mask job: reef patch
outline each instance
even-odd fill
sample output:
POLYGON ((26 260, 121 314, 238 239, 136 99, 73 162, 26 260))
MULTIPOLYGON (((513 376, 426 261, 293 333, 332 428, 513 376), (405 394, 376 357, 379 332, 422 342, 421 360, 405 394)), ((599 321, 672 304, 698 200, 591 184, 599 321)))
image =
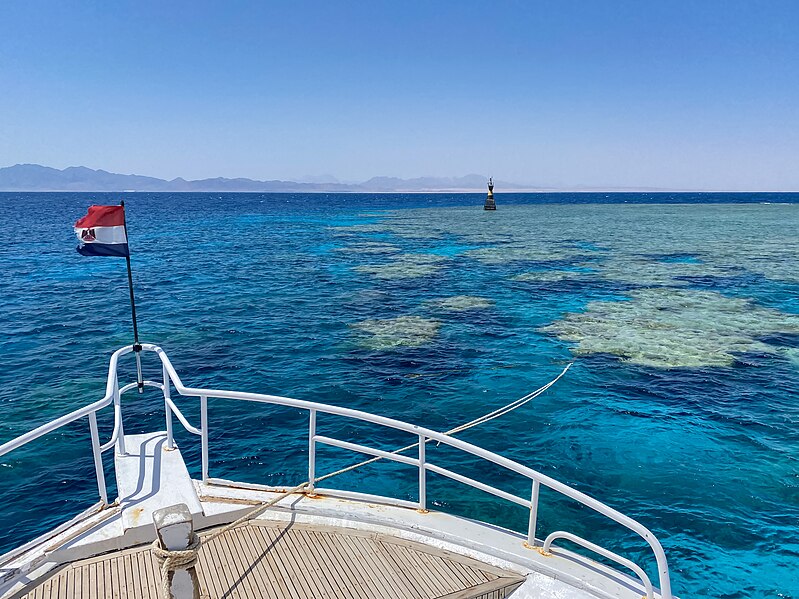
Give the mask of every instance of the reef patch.
POLYGON ((491 300, 483 297, 466 295, 459 295, 430 301, 429 304, 437 308, 448 311, 457 312, 490 308, 495 303, 491 300))
POLYGON ((799 316, 759 306, 746 299, 731 298, 715 292, 661 287, 629 291, 630 301, 603 301, 589 303, 585 312, 568 314, 564 319, 542 328, 544 332, 552 333, 562 340, 574 343, 573 352, 577 354, 611 354, 631 363, 659 368, 732 366, 738 353, 776 353, 780 348, 758 341, 762 337, 776 333, 799 333, 799 316))
POLYGON ((565 281, 580 280, 588 278, 592 273, 584 271, 550 270, 544 270, 540 271, 535 271, 527 272, 511 277, 511 280, 526 282, 541 282, 543 283, 565 281))
POLYGON ((436 337, 442 323, 435 319, 430 319, 417 316, 402 316, 391 319, 368 319, 350 326, 361 334, 360 345, 373 350, 388 350, 403 347, 416 347, 428 344, 436 337))
POLYGON ((431 254, 402 254, 396 256, 392 261, 388 263, 357 266, 353 269, 359 272, 367 273, 379 279, 400 279, 424 277, 438 272, 442 267, 442 263, 447 261, 447 257, 431 254))

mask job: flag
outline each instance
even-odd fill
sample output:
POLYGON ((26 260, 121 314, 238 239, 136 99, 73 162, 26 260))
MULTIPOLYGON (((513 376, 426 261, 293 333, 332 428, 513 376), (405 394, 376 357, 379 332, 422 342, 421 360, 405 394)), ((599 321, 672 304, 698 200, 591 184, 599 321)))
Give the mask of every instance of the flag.
POLYGON ((94 205, 89 207, 87 215, 75 222, 74 230, 80 242, 77 251, 84 256, 97 256, 128 257, 129 253, 125 224, 124 206, 102 206, 94 205))

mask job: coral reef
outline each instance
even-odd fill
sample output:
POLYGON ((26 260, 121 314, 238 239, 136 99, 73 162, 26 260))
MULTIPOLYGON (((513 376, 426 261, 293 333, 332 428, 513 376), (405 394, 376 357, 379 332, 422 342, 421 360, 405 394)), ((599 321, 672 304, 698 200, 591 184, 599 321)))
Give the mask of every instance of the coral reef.
POLYGON ((476 296, 464 295, 459 295, 430 301, 429 303, 435 307, 443 310, 457 312, 479 309, 485 309, 491 307, 494 303, 491 299, 476 296))
POLYGON ((350 326, 362 334, 358 344, 364 347, 375 350, 388 350, 400 347, 416 347, 428 344, 434 339, 438 332, 441 324, 438 320, 425 318, 417 316, 403 316, 392 319, 369 319, 350 326))
POLYGON ((424 277, 435 273, 440 270, 447 257, 431 254, 400 254, 395 257, 393 261, 387 263, 356 266, 355 270, 372 275, 379 279, 400 279, 424 277))
POLYGON ((799 333, 799 316, 761 307, 747 300, 728 297, 715 292, 660 287, 631 291, 629 301, 590 303, 585 312, 573 314, 541 329, 575 344, 573 351, 577 354, 604 353, 615 355, 630 363, 661 368, 686 367, 729 366, 735 362, 735 355, 748 352, 773 353, 778 349, 757 339, 775 333, 799 333))

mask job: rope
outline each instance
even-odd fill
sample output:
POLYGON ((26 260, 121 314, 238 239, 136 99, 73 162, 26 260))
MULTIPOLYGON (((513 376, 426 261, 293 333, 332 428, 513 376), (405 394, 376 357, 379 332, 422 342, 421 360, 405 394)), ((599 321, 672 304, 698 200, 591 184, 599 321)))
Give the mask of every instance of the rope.
POLYGON ((162 547, 160 539, 156 538, 152 544, 151 549, 158 562, 161 576, 161 585, 162 597, 165 599, 172 599, 170 587, 169 572, 173 572, 178 569, 188 569, 196 565, 198 558, 198 552, 201 545, 201 539, 196 533, 192 532, 191 541, 185 550, 168 550, 162 547))
MULTIPOLYGON (((569 363, 561 372, 558 376, 545 385, 526 395, 494 411, 444 432, 447 435, 452 435, 497 418, 510 412, 518 408, 539 396, 550 388, 561 378, 565 375, 573 363, 569 363)), ((314 479, 314 483, 322 481, 383 459, 382 457, 377 456, 330 473, 314 479)), ((391 454, 398 454, 410 450, 419 446, 419 441, 391 452, 391 454)), ((432 441, 429 439, 425 439, 426 443, 432 441)), ((303 484, 307 486, 308 482, 303 484)))
MULTIPOLYGON (((197 534, 192 532, 192 539, 186 550, 170 551, 162 548, 158 538, 152 543, 152 550, 159 562, 162 581, 162 599, 171 599, 170 587, 168 573, 178 568, 187 569, 196 564, 201 544, 206 544, 244 523, 255 518, 282 500, 309 487, 311 481, 306 481, 257 506, 236 520, 207 536, 201 540, 197 534)), ((530 393, 498 409, 447 431, 443 434, 451 435, 464 431, 504 415, 524 405, 544 393, 564 376, 574 363, 569 363, 554 379, 530 393)), ((314 478, 314 484, 348 472, 383 459, 381 455, 314 478)), ((419 446, 419 441, 390 452, 392 454, 398 454, 419 446)), ((425 439, 425 443, 430 442, 430 439, 425 439)))

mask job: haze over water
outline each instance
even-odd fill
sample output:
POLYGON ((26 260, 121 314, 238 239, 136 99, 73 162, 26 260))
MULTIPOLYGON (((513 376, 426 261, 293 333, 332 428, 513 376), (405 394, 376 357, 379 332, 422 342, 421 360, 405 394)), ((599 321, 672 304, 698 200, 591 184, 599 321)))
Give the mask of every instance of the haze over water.
MULTIPOLYGON (((126 202, 142 339, 163 346, 187 385, 266 392, 348 406, 444 430, 506 404, 545 383, 574 359, 574 367, 553 389, 517 412, 466 432, 461 437, 564 481, 633 517, 658 534, 670 559, 674 592, 683 597, 798 597, 799 549, 799 277, 797 273, 799 194, 497 194, 497 213, 482 211, 483 195, 63 194, 0 194, 0 220, 12 234, 0 248, 0 353, 0 442, 103 396, 109 353, 131 341, 124 260, 80 257, 70 227, 90 203, 126 202)), ((0 459, 0 485, 4 490, 0 551, 45 530, 94 502, 96 493, 87 424, 84 420, 0 459)), ((297 411, 210 401, 211 475, 268 484, 298 483, 306 474, 307 416, 297 411)), ((633 558, 655 574, 645 545, 616 526, 544 491, 538 535, 565 528, 633 558)), ((498 499, 431 476, 428 494, 433 506, 524 531, 526 514, 498 499)), ((343 488, 414 498, 417 471, 380 463, 336 481, 343 488)), ((524 496, 527 483, 432 446, 427 456, 441 464, 524 496)), ((154 393, 123 398, 126 433, 163 428, 162 403, 154 393)), ((392 449, 408 441, 319 417, 320 433, 392 449)), ((194 477, 199 476, 199 442, 180 428, 177 438, 194 477)), ((352 453, 322 453, 319 473, 352 462, 352 453)), ((106 409, 101 420, 101 438, 110 436, 112 415, 106 409)), ((199 420, 195 401, 180 401, 192 423, 199 420)))

